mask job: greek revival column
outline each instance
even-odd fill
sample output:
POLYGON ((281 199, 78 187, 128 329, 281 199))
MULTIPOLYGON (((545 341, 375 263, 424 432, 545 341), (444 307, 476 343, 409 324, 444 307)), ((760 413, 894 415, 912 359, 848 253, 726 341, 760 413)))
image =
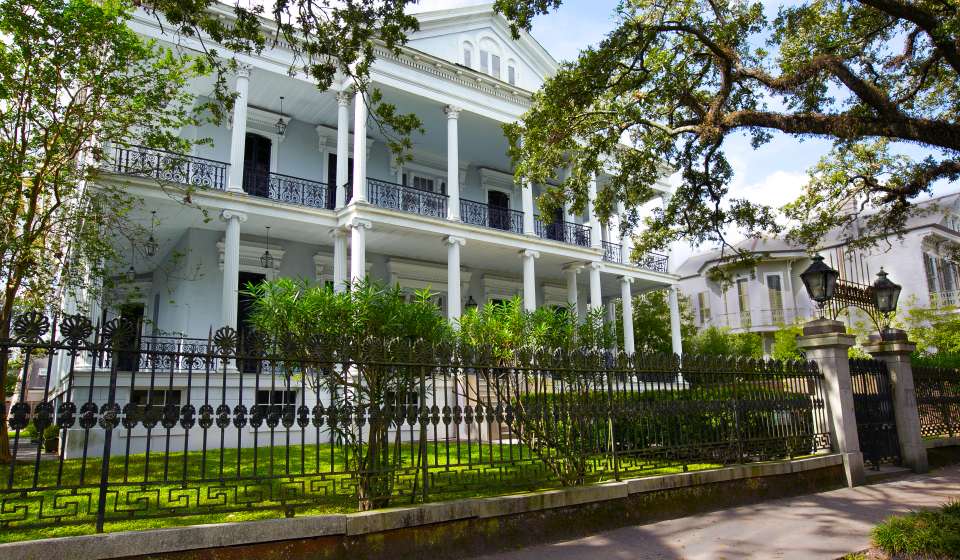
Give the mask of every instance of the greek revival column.
POLYGON ((528 312, 533 312, 536 308, 536 288, 535 265, 535 259, 540 257, 539 252, 528 249, 520 252, 523 260, 523 300, 524 310, 528 312))
POLYGON ((227 190, 233 192, 243 192, 244 157, 249 81, 251 66, 244 64, 240 64, 237 69, 236 96, 234 103, 232 122, 230 164, 228 179, 227 190))
POLYGON ((627 223, 627 214, 625 206, 622 201, 617 201, 617 212, 619 217, 620 241, 622 249, 622 257, 624 264, 631 264, 632 246, 632 237, 629 231, 622 226, 627 223))
POLYGON ((354 95, 355 111, 354 118, 353 177, 352 202, 366 202, 367 198, 366 187, 367 176, 366 172, 367 166, 367 130, 368 110, 363 90, 358 90, 354 95))
POLYGON ((635 350, 633 315, 631 284, 634 279, 626 276, 621 277, 621 298, 622 316, 624 340, 623 341, 623 350, 628 354, 633 354, 635 350))
POLYGON ((349 177, 349 133, 350 121, 349 108, 351 96, 347 91, 341 91, 337 95, 338 108, 336 158, 337 163, 336 172, 336 183, 335 208, 339 209, 345 206, 347 194, 346 190, 349 177))
POLYGON ((237 329, 238 306, 240 245, 240 224, 248 219, 245 214, 231 210, 222 210, 220 216, 226 223, 226 229, 224 243, 222 298, 222 325, 237 329))
POLYGON ((598 262, 589 262, 590 275, 589 279, 590 295, 589 311, 593 312, 598 309, 601 309, 603 305, 602 301, 601 282, 600 271, 602 267, 602 263, 598 262))
POLYGON ((536 235, 534 221, 533 185, 528 182, 521 187, 521 196, 523 216, 523 233, 529 235, 536 235))
POLYGON ((447 245, 447 312, 448 318, 453 324, 460 319, 462 310, 461 289, 461 271, 460 267, 461 255, 461 247, 465 245, 465 239, 460 237, 448 236, 444 241, 447 245))
POLYGON ((350 225, 351 231, 351 248, 350 255, 351 259, 350 282, 355 283, 364 280, 366 275, 365 244, 365 231, 373 226, 370 221, 364 220, 354 219, 350 225))
POLYGON ((443 109, 447 116, 447 183, 448 205, 448 219, 455 221, 460 221, 460 198, 459 175, 459 160, 458 119, 461 108, 449 105, 443 109))
POLYGON ((338 293, 346 290, 348 282, 348 251, 347 232, 340 228, 334 228, 330 233, 334 240, 333 279, 334 287, 334 291, 338 293))
POLYGON ((588 220, 591 230, 591 246, 596 249, 602 249, 602 231, 600 222, 597 217, 595 209, 595 203, 597 196, 597 185, 596 174, 592 175, 588 185, 588 197, 587 204, 588 220))
POLYGON ((566 277, 567 289, 567 301, 572 310, 575 315, 578 314, 578 295, 577 276, 583 265, 579 263, 570 263, 563 267, 564 273, 566 277))
POLYGON ((673 353, 681 357, 683 352, 682 348, 681 323, 679 304, 679 292, 677 286, 675 285, 670 287, 668 297, 668 301, 670 313, 671 340, 673 353))

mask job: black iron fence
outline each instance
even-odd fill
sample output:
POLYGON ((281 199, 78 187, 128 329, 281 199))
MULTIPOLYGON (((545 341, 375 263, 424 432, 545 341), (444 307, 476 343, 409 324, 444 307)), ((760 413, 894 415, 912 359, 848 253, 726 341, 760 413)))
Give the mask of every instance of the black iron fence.
POLYGON ((461 199, 460 203, 461 221, 465 223, 485 227, 518 233, 523 233, 523 212, 512 210, 507 208, 494 206, 466 199, 461 199))
POLYGON ((535 216, 535 233, 538 237, 572 244, 584 247, 591 247, 591 230, 588 225, 556 220, 550 223, 546 223, 539 216, 535 216))
POLYGON ((115 147, 112 158, 105 162, 104 168, 115 173, 152 178, 173 183, 224 190, 226 186, 228 163, 180 154, 141 146, 115 147))
POLYGON ((913 365, 913 374, 922 436, 930 438, 945 437, 955 437, 960 434, 960 369, 943 368, 913 365))
POLYGON ((308 351, 290 356, 280 347, 239 340, 232 329, 220 329, 206 341, 140 340, 131 326, 114 320, 96 329, 83 317, 71 316, 52 329, 44 317, 33 314, 16 319, 15 339, 0 341, 0 350, 25 358, 44 355, 51 373, 39 404, 15 403, 8 416, 13 458, 0 482, 0 526, 6 530, 60 524, 89 524, 101 531, 106 523, 143 518, 210 515, 234 511, 276 510, 280 512, 335 511, 565 485, 812 454, 830 447, 820 375, 814 364, 685 357, 682 369, 674 357, 614 354, 589 350, 521 353, 505 360, 485 350, 393 340, 316 340, 308 351))
POLYGON ((900 449, 889 373, 885 362, 872 359, 850 359, 849 363, 853 397, 859 444, 865 462, 877 469, 883 463, 900 463, 900 449))
POLYGON ((447 218, 447 205, 448 199, 447 195, 419 189, 395 183, 367 177, 367 195, 370 203, 383 208, 398 210, 431 217, 447 218))

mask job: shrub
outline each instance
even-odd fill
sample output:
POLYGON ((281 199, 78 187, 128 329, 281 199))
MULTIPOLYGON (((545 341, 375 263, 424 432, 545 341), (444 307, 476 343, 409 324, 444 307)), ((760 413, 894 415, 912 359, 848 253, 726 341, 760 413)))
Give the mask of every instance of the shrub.
POLYGON ((960 558, 960 500, 954 500, 939 510, 914 512, 903 516, 894 516, 889 518, 875 528, 872 533, 873 540, 876 546, 891 555, 910 555, 915 557, 960 558))
POLYGON ((689 346, 685 348, 685 353, 701 355, 760 358, 763 354, 761 334, 755 333, 731 333, 728 329, 715 327, 703 329, 690 339, 689 346))

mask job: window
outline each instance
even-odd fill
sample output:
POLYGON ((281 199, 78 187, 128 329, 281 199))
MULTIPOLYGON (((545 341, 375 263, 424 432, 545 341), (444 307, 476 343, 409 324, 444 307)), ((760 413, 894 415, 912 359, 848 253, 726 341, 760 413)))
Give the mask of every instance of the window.
POLYGON ((143 389, 141 390, 135 390, 131 391, 130 402, 132 404, 138 405, 142 408, 149 404, 155 406, 163 406, 168 404, 181 405, 181 390, 160 390, 156 389, 152 390, 143 389))
POLYGON ((385 404, 395 407, 406 406, 416 406, 419 401, 419 394, 415 391, 408 391, 404 394, 393 391, 388 391, 385 396, 385 404))
POLYGON ((260 405, 280 405, 295 404, 298 402, 297 397, 297 391, 293 390, 258 390, 256 394, 256 399, 255 404, 260 405))
POLYGON ((936 275, 936 269, 934 259, 931 255, 925 253, 923 256, 928 288, 928 292, 931 294, 936 293, 938 290, 936 275))
POLYGON ((500 74, 500 57, 497 55, 491 55, 491 67, 490 74, 495 77, 499 78, 500 74))
POLYGON ((743 328, 749 328, 751 324, 750 307, 748 288, 748 283, 750 281, 746 278, 739 278, 736 282, 740 316, 740 326, 743 328))
POLYGON ((480 67, 484 72, 489 73, 489 52, 481 48, 480 53, 480 67))
POLYGON ((426 191, 433 192, 434 190, 434 180, 424 177, 415 175, 413 178, 413 188, 426 191))
POLYGON ((512 66, 508 66, 508 82, 512 85, 516 85, 516 71, 515 67, 511 65, 512 66))
POLYGON ((704 291, 697 294, 699 318, 700 324, 707 324, 710 320, 710 309, 709 292, 704 291))
POLYGON ((784 321, 782 280, 780 274, 770 274, 766 276, 766 282, 768 291, 769 303, 771 311, 771 320, 775 323, 781 323, 784 321))
POLYGON ((465 45, 463 53, 463 62, 464 66, 468 67, 472 67, 472 48, 465 45))

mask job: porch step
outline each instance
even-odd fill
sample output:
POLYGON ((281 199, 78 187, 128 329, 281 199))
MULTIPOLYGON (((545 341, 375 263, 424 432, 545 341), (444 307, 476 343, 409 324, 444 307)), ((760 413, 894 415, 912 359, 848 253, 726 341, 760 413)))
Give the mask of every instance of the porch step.
POLYGON ((881 465, 878 471, 870 467, 866 467, 866 484, 872 484, 902 478, 912 473, 909 468, 893 465, 881 465))

